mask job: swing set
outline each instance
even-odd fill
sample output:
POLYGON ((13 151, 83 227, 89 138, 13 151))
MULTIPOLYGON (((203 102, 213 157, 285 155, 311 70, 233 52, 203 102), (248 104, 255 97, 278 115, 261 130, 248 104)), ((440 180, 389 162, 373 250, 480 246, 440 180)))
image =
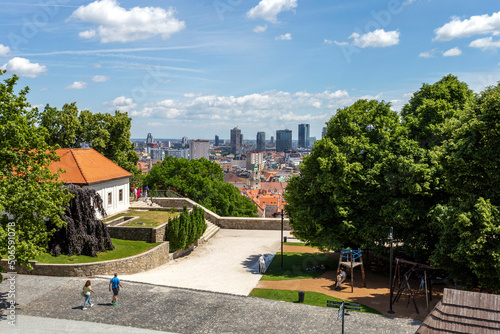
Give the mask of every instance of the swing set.
POLYGON ((421 279, 419 290, 425 289, 427 310, 429 307, 429 300, 432 300, 432 286, 429 282, 430 276, 426 272, 434 269, 431 266, 410 261, 402 259, 396 258, 396 268, 392 282, 391 288, 390 292, 392 297, 394 292, 396 283, 396 276, 399 283, 398 290, 392 301, 391 299, 392 304, 396 303, 400 298, 403 293, 407 290, 409 294, 407 303, 406 308, 412 300, 417 314, 419 314, 419 311, 415 301, 414 295, 415 293, 411 288, 409 280, 414 272, 423 272, 423 276, 421 279), (403 274, 404 281, 401 281, 401 264, 409 265, 410 269, 403 274))

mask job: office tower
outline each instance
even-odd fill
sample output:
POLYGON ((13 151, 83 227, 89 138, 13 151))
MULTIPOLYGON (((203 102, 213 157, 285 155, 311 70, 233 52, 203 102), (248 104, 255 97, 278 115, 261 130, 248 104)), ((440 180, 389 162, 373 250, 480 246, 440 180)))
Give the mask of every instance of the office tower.
POLYGON ((326 134, 326 129, 328 128, 324 127, 322 129, 322 133, 321 138, 323 138, 326 134))
POLYGON ((218 147, 219 146, 220 146, 219 136, 217 135, 215 135, 215 139, 214 146, 218 147))
POLYGON ((310 124, 299 124, 298 129, 298 147, 305 148, 309 147, 310 128, 310 124))
POLYGON ((244 142, 243 135, 242 133, 240 136, 240 141, 242 148, 244 146, 244 142))
POLYGON ((188 143, 188 138, 186 137, 182 137, 181 142, 181 143, 183 147, 187 145, 188 143))
POLYGON ((256 143, 256 150, 259 151, 264 152, 265 150, 265 132, 257 132, 256 143))
POLYGON ((241 153, 241 145, 242 147, 241 138, 241 130, 240 130, 236 127, 230 131, 230 142, 231 152, 235 154, 237 154, 241 153))
POLYGON ((151 133, 148 133, 146 141, 147 144, 153 143, 153 137, 151 133))
POLYGON ((189 157, 189 150, 187 149, 170 149, 166 150, 166 155, 171 156, 178 158, 183 158, 188 159, 189 157))
POLYGON ((256 150, 252 150, 247 152, 246 153, 246 169, 249 171, 255 170, 254 169, 256 163, 258 167, 260 171, 260 169, 263 164, 263 153, 260 151, 256 150))
POLYGON ((164 159, 166 154, 165 150, 158 148, 151 148, 150 151, 150 156, 152 160, 162 160, 164 159))
POLYGON ((292 150, 292 131, 287 129, 283 130, 277 130, 276 133, 276 152, 284 152, 287 150, 292 150))
POLYGON ((270 145, 274 145, 274 136, 271 136, 270 139, 270 145))
POLYGON ((189 160, 204 158, 208 160, 209 158, 209 150, 210 144, 208 140, 192 140, 190 141, 189 150, 189 156, 190 156, 189 160))

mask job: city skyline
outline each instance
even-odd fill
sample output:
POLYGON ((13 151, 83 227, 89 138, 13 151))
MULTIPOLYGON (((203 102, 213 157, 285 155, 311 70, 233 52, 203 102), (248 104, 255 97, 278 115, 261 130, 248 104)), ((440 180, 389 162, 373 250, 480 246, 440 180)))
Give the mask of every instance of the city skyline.
POLYGON ((321 130, 336 110, 350 105, 360 98, 384 100, 392 103, 395 110, 399 110, 423 83, 434 83, 450 72, 477 92, 499 81, 500 13, 496 1, 473 2, 462 0, 356 0, 351 2, 290 0, 234 1, 223 0, 163 1, 101 0, 97 1, 27 0, 20 3, 3 2, 0 17, 3 33, 0 37, 0 68, 8 70, 2 80, 15 74, 20 77, 18 89, 30 86, 28 101, 42 110, 46 104, 59 109, 66 103, 76 102, 79 109, 100 113, 127 112, 132 119, 131 138, 145 138, 149 132, 159 137, 213 139, 216 134, 226 138, 228 129, 238 126, 247 139, 252 140, 259 131, 273 134, 276 129, 290 128, 297 140, 297 124, 310 123, 310 137, 321 138, 321 130))

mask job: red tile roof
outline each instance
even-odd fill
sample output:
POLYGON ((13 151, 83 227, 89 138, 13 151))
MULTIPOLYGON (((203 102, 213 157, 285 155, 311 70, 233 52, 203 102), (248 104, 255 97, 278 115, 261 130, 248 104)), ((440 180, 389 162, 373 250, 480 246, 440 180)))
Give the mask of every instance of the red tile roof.
POLYGON ((93 149, 58 149, 56 155, 60 156, 60 161, 51 163, 49 169, 54 172, 62 169, 66 172, 60 173, 60 180, 66 183, 81 184, 91 184, 111 180, 123 178, 132 176, 132 174, 119 166, 98 152, 93 149))

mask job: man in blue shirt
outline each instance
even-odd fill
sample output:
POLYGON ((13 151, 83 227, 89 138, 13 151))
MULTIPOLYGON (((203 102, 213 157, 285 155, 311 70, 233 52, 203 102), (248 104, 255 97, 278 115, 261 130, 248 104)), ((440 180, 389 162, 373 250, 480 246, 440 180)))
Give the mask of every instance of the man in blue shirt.
POLYGON ((110 280, 109 287, 109 291, 113 290, 113 298, 112 303, 115 307, 117 304, 117 298, 119 291, 119 287, 123 288, 122 283, 121 285, 120 281, 117 276, 117 273, 115 273, 113 278, 110 280))

